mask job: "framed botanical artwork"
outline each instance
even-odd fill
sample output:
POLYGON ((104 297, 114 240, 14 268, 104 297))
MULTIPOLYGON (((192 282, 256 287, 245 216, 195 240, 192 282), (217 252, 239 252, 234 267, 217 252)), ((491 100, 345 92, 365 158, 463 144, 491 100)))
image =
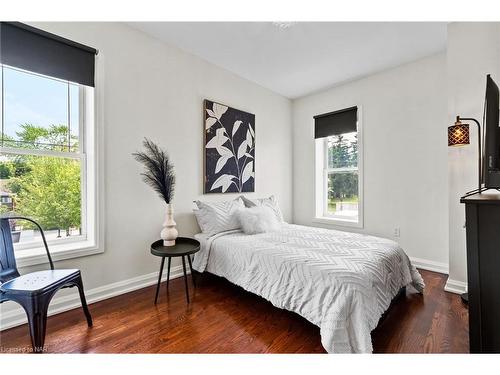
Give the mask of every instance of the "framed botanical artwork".
POLYGON ((204 131, 205 135, 204 150, 204 193, 227 193, 254 192, 255 188, 255 115, 218 103, 208 100, 204 100, 204 131))

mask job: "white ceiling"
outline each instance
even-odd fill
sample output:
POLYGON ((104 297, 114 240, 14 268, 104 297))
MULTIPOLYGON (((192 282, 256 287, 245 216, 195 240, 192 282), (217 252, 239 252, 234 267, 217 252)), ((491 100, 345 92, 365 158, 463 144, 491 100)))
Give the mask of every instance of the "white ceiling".
POLYGON ((446 48, 446 23, 418 22, 414 23, 356 22, 300 22, 291 24, 264 22, 136 22, 129 25, 245 78, 261 85, 289 98, 297 98, 322 89, 406 63, 442 51, 446 48))

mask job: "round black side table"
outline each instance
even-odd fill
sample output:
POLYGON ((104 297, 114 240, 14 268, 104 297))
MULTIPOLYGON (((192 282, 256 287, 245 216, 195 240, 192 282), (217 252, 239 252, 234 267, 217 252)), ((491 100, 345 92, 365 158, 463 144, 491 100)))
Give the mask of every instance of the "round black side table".
POLYGON ((177 237, 175 246, 163 246, 163 240, 155 241, 151 246, 151 254, 162 257, 155 298, 155 305, 157 302, 165 259, 168 258, 167 287, 167 291, 169 281, 171 261, 172 257, 182 257, 182 261, 184 276, 187 302, 189 303, 189 296, 185 258, 187 257, 192 276, 193 286, 195 282, 190 255, 200 251, 200 243, 194 239, 183 237, 177 237))

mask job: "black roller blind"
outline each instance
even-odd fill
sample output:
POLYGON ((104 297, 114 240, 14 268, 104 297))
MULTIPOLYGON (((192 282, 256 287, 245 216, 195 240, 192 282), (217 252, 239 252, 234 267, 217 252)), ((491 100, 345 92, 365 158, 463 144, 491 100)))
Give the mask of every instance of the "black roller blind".
POLYGON ((95 61, 96 49, 89 47, 21 23, 13 22, 0 22, 0 63, 33 72, 89 86, 94 86, 95 61))
POLYGON ((357 107, 352 107, 320 115, 314 116, 315 124, 315 138, 320 138, 358 131, 357 130, 357 107))

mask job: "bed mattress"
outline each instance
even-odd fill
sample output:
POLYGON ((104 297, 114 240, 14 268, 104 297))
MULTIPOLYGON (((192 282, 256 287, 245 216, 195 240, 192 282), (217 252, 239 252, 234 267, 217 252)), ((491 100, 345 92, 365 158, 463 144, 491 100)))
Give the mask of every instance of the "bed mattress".
POLYGON ((228 231, 214 236, 196 235, 201 244, 201 249, 195 256, 193 268, 200 272, 206 271, 225 278, 231 282, 266 299, 277 307, 295 312, 320 327, 322 344, 328 353, 372 353, 371 332, 377 325, 379 320, 401 288, 411 285, 421 293, 425 283, 401 247, 394 241, 378 237, 341 231, 287 224, 283 224, 281 231, 249 235, 236 231, 228 231))

